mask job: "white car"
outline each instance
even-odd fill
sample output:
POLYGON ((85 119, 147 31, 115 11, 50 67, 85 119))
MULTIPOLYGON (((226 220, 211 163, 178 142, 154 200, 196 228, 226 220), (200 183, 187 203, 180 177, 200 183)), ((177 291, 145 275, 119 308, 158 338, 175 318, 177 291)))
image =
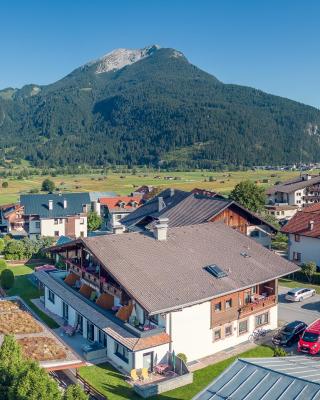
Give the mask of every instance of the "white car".
POLYGON ((285 297, 286 300, 295 302, 300 301, 302 301, 307 298, 314 296, 316 293, 315 289, 303 288, 296 288, 289 290, 285 297))

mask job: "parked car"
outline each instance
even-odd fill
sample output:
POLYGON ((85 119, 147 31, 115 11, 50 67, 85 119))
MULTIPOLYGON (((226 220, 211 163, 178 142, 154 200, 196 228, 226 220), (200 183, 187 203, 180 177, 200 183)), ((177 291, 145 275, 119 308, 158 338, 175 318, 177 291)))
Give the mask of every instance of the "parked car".
POLYGON ((301 337, 298 343, 298 351, 301 352, 308 353, 312 355, 315 355, 319 353, 320 349, 320 319, 318 319, 308 326, 301 337))
POLYGON ((285 325, 273 336, 272 340, 273 344, 283 346, 290 346, 294 343, 298 341, 300 337, 303 333, 307 327, 307 326, 308 325, 301 321, 294 321, 285 325))
POLYGON ((315 289, 303 288, 294 288, 287 292, 286 296, 285 297, 286 300, 297 302, 298 301, 302 301, 306 299, 307 298, 314 296, 316 293, 315 289))

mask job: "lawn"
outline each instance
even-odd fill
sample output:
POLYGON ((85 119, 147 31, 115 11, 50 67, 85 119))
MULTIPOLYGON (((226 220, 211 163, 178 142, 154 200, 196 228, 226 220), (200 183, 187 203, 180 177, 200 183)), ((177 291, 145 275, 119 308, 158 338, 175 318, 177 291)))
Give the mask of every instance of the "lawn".
MULTIPOLYGON (((264 357, 273 357, 273 351, 270 347, 264 346, 259 346, 240 354, 236 357, 232 357, 194 372, 194 379, 193 383, 151 398, 154 400, 190 400, 196 394, 202 390, 216 377, 222 372, 237 358, 264 357)), ((79 371, 81 376, 89 382, 93 386, 102 393, 110 400, 141 400, 141 397, 137 396, 132 389, 124 380, 122 375, 107 363, 99 365, 86 367, 81 367, 79 371)))
POLYGON ((28 305, 39 317, 43 322, 47 324, 50 328, 54 329, 60 326, 53 320, 32 303, 31 299, 38 298, 42 294, 38 288, 30 282, 27 276, 33 272, 34 265, 30 264, 27 265, 9 265, 8 268, 12 270, 15 276, 15 280, 14 287, 10 289, 7 293, 10 297, 16 295, 21 297, 28 305))
POLYGON ((290 288, 295 288, 300 287, 307 288, 311 288, 316 290, 317 294, 320 294, 320 285, 310 284, 293 280, 284 278, 280 278, 282 279, 279 279, 279 285, 290 288))
POLYGON ((2 188, 0 195, 0 204, 17 201, 21 193, 27 193, 32 189, 36 189, 40 190, 42 181, 47 177, 54 181, 56 186, 63 192, 109 191, 113 191, 119 194, 129 194, 137 187, 144 185, 148 185, 159 186, 164 188, 171 187, 179 189, 188 190, 198 187, 223 193, 228 194, 237 183, 246 179, 257 181, 264 187, 269 186, 280 180, 285 180, 298 175, 298 172, 286 171, 270 171, 260 170, 252 171, 212 172, 197 170, 199 171, 181 172, 165 172, 139 171, 134 174, 132 172, 124 173, 114 173, 110 172, 107 176, 99 174, 67 175, 60 175, 55 177, 39 175, 31 177, 27 179, 18 179, 14 178, 8 179, 8 188, 2 188), (174 180, 166 180, 165 176, 171 176, 174 180), (263 180, 269 180, 268 183, 262 183, 263 180))

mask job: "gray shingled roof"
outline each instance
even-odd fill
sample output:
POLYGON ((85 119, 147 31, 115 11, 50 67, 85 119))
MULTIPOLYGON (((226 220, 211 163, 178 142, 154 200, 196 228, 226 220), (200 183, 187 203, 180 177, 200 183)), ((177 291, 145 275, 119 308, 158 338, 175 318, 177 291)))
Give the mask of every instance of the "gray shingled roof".
POLYGON ((221 400, 225 399, 236 400, 315 400, 320 399, 320 368, 318 359, 301 356, 295 356, 291 357, 250 359, 240 359, 235 362, 212 382, 207 388, 193 398, 193 400, 221 400))
POLYGON ((144 228, 149 230, 153 229, 156 220, 160 217, 169 219, 169 227, 176 227, 197 224, 206 222, 223 211, 223 210, 232 205, 248 215, 252 219, 257 220, 269 226, 274 230, 276 230, 271 224, 259 216, 251 212, 232 200, 224 197, 218 194, 214 196, 207 196, 199 193, 185 192, 177 190, 171 191, 171 189, 167 189, 151 200, 131 213, 131 215, 124 217, 120 222, 130 230, 137 230, 137 224, 147 217, 151 217, 152 221, 146 224, 144 228), (158 207, 159 198, 162 198, 166 206, 159 212, 158 207))
POLYGON ((89 193, 65 193, 61 194, 38 194, 20 195, 20 204, 24 206, 24 215, 37 215, 41 218, 56 218, 70 216, 79 214, 83 212, 83 205, 90 204, 90 198, 89 193), (48 203, 49 205, 49 200, 53 200, 53 209, 49 211, 48 203), (67 201, 67 206, 65 209, 63 206, 63 202, 65 198, 67 201))
MULTIPOLYGON (((137 336, 120 325, 125 325, 119 319, 117 323, 104 315, 107 311, 98 308, 98 306, 89 303, 89 300, 86 299, 66 285, 61 279, 53 277, 58 273, 54 272, 50 273, 43 271, 34 272, 35 277, 58 296, 83 316, 118 342, 122 344, 130 350, 134 350, 135 348, 143 338, 137 336)), ((152 335, 153 331, 149 331, 149 335, 145 335, 145 338, 152 335)))
POLYGON ((311 178, 312 179, 306 180, 299 176, 289 180, 277 185, 275 185, 267 189, 266 193, 270 195, 275 193, 278 192, 288 193, 314 185, 320 183, 320 175, 316 175, 311 178))
POLYGON ((150 234, 136 232, 119 235, 110 235, 80 239, 99 260, 113 276, 149 313, 154 314, 205 301, 226 293, 231 292, 289 274, 300 269, 295 264, 291 263, 242 234, 221 223, 205 223, 201 224, 168 229, 168 239, 164 241, 158 241, 150 234), (224 278, 218 279, 210 275, 203 267, 216 264, 229 275, 224 278), (245 258, 244 251, 250 256, 245 258))

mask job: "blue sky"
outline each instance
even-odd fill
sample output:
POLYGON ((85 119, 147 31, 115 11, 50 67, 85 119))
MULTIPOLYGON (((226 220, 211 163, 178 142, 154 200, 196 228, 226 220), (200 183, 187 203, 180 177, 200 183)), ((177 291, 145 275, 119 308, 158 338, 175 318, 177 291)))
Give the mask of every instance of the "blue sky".
POLYGON ((0 88, 11 86, 20 87, 27 83, 47 84, 56 81, 80 65, 119 47, 137 48, 152 44, 175 48, 183 52, 191 62, 227 83, 236 83, 258 88, 268 92, 320 107, 320 2, 311 0, 300 1, 290 0, 207 0, 124 0, 120 1, 96 0, 44 0, 12 1, 2 0, 0 12, 0 88))

